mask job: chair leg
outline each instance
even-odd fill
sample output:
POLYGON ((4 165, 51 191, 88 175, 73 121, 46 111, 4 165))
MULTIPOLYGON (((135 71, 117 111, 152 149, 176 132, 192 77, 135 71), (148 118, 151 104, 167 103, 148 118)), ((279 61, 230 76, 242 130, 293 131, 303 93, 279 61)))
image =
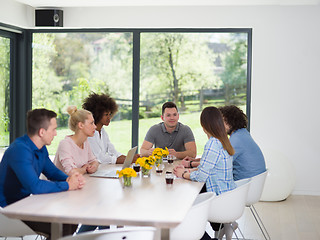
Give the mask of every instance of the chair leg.
MULTIPOLYGON (((240 233, 243 240, 245 240, 246 239, 243 234, 239 226, 238 225, 238 230, 240 233)), ((234 232, 238 240, 238 237, 236 233, 236 230, 234 230, 234 232)))
POLYGON ((255 219, 263 235, 266 240, 271 240, 270 236, 260 217, 258 213, 253 205, 252 205, 248 208, 250 208, 251 212, 255 219))
POLYGON ((242 240, 246 240, 246 239, 243 234, 242 231, 241 231, 239 226, 236 227, 238 228, 234 228, 232 224, 233 223, 228 224, 230 225, 232 229, 234 234, 235 234, 237 240, 239 240, 239 238, 236 232, 236 229, 238 229, 241 235, 242 239, 242 240))
POLYGON ((222 223, 220 223, 218 232, 216 235, 216 231, 214 231, 215 233, 215 238, 214 236, 213 240, 219 240, 220 232, 222 227, 222 223))
POLYGON ((232 240, 232 236, 234 233, 237 239, 238 240, 239 240, 239 239, 236 233, 234 228, 233 228, 232 223, 227 223, 229 224, 224 224, 224 225, 226 229, 225 228, 226 236, 226 240, 232 240), (229 228, 231 228, 232 230, 231 237, 230 235, 230 231, 226 230, 229 228))

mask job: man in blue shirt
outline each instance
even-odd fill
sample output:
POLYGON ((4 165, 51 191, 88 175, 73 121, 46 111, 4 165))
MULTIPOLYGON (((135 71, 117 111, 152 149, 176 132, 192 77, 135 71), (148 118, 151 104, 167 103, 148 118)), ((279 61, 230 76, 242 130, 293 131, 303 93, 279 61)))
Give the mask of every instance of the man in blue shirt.
POLYGON ((218 108, 223 116, 225 127, 227 132, 230 137, 230 141, 235 151, 233 158, 233 177, 235 181, 242 179, 249 178, 257 175, 266 171, 265 161, 262 152, 259 147, 253 139, 247 129, 247 116, 243 112, 243 111, 236 106, 231 105, 218 108))
MULTIPOLYGON (((27 134, 15 140, 9 147, 4 154, 0 166, 0 206, 4 207, 28 196, 31 194, 38 194, 49 193, 80 189, 84 186, 85 181, 81 174, 76 173, 69 177, 57 168, 52 162, 49 157, 46 145, 50 145, 56 133, 57 124, 56 119, 56 113, 46 109, 35 109, 28 112, 27 117, 27 134), (45 175, 48 180, 44 180, 38 179, 41 173, 45 175)), ((24 222, 31 227, 34 231, 43 233, 50 237, 51 230, 50 223, 46 223, 28 222, 24 222)), ((63 235, 72 234, 76 229, 76 225, 65 224, 63 235)))

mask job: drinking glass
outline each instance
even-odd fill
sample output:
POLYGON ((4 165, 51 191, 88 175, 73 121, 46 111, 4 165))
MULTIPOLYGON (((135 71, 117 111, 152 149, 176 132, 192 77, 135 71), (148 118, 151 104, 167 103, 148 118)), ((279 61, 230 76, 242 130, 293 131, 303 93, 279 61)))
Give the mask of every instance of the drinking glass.
POLYGON ((157 175, 162 175, 162 173, 165 167, 163 163, 162 163, 158 165, 156 165, 156 171, 157 175))
POLYGON ((135 163, 133 163, 132 167, 137 173, 138 175, 140 171, 140 165, 135 163))
POLYGON ((169 164, 173 164, 174 156, 172 155, 168 155, 167 158, 167 160, 169 164))
POLYGON ((165 175, 166 183, 167 184, 173 185, 171 184, 173 184, 174 176, 173 172, 170 171, 166 171, 166 177, 165 175))

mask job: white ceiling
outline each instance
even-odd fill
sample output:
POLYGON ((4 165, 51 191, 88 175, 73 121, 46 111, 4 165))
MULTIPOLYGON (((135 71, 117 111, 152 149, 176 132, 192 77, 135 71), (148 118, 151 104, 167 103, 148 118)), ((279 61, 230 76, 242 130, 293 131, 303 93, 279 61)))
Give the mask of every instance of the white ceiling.
POLYGON ((320 0, 13 0, 36 8, 47 7, 92 7, 115 6, 232 6, 236 6, 263 5, 319 5, 320 0))

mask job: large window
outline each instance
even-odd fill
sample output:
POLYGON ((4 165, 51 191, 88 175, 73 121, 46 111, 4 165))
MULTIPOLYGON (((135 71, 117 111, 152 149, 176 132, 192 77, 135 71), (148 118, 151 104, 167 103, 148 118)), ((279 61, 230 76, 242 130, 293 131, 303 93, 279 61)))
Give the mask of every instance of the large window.
POLYGON ((9 119, 10 87, 10 38, 0 37, 0 148, 8 146, 10 142, 10 134, 9 129, 10 123, 9 119))
POLYGON ((140 147, 147 131, 152 125, 160 122, 161 108, 162 104, 167 101, 173 101, 178 105, 181 122, 191 127, 196 139, 198 154, 202 153, 207 137, 203 132, 199 120, 200 114, 203 108, 210 105, 219 106, 230 104, 234 104, 246 111, 250 102, 250 71, 251 31, 247 29, 232 29, 214 30, 191 30, 171 31, 159 30, 136 30, 121 32, 83 32, 76 31, 47 33, 43 32, 33 33, 32 107, 44 107, 54 110, 58 115, 58 135, 48 148, 50 154, 54 154, 61 139, 72 132, 67 127, 68 116, 66 112, 67 106, 74 105, 81 107, 83 100, 92 91, 99 93, 109 93, 117 102, 120 110, 106 130, 117 150, 125 154, 130 147, 132 142, 138 142, 140 147), (138 82, 139 92, 136 88, 138 82))
POLYGON ((58 134, 52 143, 48 148, 50 154, 54 154, 60 141, 67 135, 73 133, 68 128, 68 115, 65 111, 69 105, 75 105, 80 108, 84 100, 91 92, 102 93, 109 93, 116 101, 119 106, 119 111, 112 121, 111 125, 106 129, 113 144, 116 146, 117 150, 125 154, 131 146, 132 79, 132 33, 37 33, 33 34, 33 53, 32 108, 45 107, 55 111, 58 115, 58 134))
POLYGON ((198 154, 202 154, 204 145, 207 141, 207 137, 202 130, 199 119, 201 111, 204 107, 212 105, 218 107, 224 105, 234 104, 240 106, 245 112, 246 108, 247 86, 247 53, 248 37, 247 33, 228 33, 217 32, 213 33, 141 33, 141 58, 140 67, 141 71, 140 80, 140 115, 139 142, 142 143, 144 137, 150 126, 161 121, 160 117, 162 104, 167 101, 174 101, 178 106, 180 114, 180 122, 190 126, 195 136, 198 154))

